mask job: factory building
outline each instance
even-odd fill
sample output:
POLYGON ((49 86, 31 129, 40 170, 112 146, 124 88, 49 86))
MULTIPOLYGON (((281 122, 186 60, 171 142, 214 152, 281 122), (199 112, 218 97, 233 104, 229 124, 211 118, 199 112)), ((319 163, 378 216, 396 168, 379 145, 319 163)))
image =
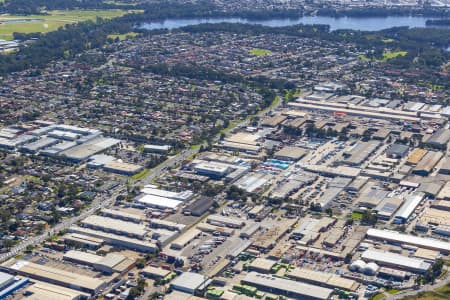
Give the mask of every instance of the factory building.
POLYGON ((130 176, 138 173, 144 169, 144 167, 140 165, 122 162, 117 160, 118 161, 112 161, 107 163, 102 167, 105 171, 122 175, 130 176))
POLYGON ((435 166, 436 166, 443 156, 442 152, 433 151, 429 151, 420 161, 413 169, 412 173, 417 175, 424 176, 428 176, 433 170, 435 166))
POLYGON ((90 236, 100 239, 104 240, 108 244, 112 245, 142 252, 154 253, 158 251, 159 247, 155 243, 139 239, 131 238, 124 236, 92 229, 76 226, 72 226, 69 228, 69 232, 90 236))
POLYGON ((7 268, 11 273, 29 277, 38 280, 45 282, 62 286, 71 289, 79 290, 91 294, 96 294, 107 285, 107 282, 96 278, 59 269, 23 260, 13 260, 7 262, 8 266, 2 265, 7 268))
POLYGON ((183 272, 180 276, 176 278, 170 283, 170 287, 174 290, 179 291, 193 295, 200 293, 205 290, 206 290, 207 286, 211 283, 211 279, 207 276, 196 273, 190 272, 183 272))
POLYGON ((347 164, 352 166, 356 166, 360 165, 368 159, 368 157, 382 144, 378 141, 370 141, 366 142, 358 142, 354 145, 344 151, 344 158, 343 162, 347 164))
POLYGON ((146 144, 148 145, 144 145, 144 152, 155 153, 166 154, 170 151, 172 147, 169 145, 162 145, 146 144))
POLYGON ((104 243, 104 240, 81 234, 73 233, 69 233, 64 236, 65 245, 66 244, 72 246, 81 247, 86 248, 92 250, 96 250, 101 247, 104 243))
POLYGON ((186 207, 183 209, 183 213, 198 217, 201 216, 209 210, 213 206, 215 202, 213 198, 209 197, 202 196, 191 203, 186 207))
POLYGON ((416 194, 408 195, 406 198, 403 204, 397 212, 395 216, 394 223, 398 224, 402 224, 406 222, 411 216, 420 203, 422 202, 424 198, 424 194, 422 193, 414 193, 416 194))
POLYGON ((106 209, 106 208, 101 210, 101 215, 107 217, 115 219, 117 219, 129 222, 140 223, 142 219, 143 218, 139 215, 129 213, 118 210, 106 209))
POLYGON ((439 251, 444 254, 450 253, 450 243, 443 241, 431 238, 425 238, 396 232, 396 231, 372 229, 367 230, 367 237, 371 239, 379 240, 397 244, 401 244, 410 245, 426 249, 434 250, 439 251))
POLYGON ((309 300, 329 300, 334 290, 305 283, 303 283, 274 276, 260 274, 255 272, 249 272, 241 281, 241 283, 247 285, 255 287, 259 290, 296 299, 309 300))
POLYGON ((398 209, 403 202, 403 198, 394 197, 392 198, 386 198, 381 201, 374 209, 377 213, 378 218, 379 218, 386 221, 390 220, 394 214, 398 209))
POLYGON ((305 156, 308 152, 306 149, 298 147, 288 146, 286 146, 274 154, 274 158, 277 159, 285 161, 296 161, 300 159, 305 156))
POLYGON ((40 300, 44 299, 49 300, 72 300, 89 299, 90 295, 76 290, 42 282, 35 282, 35 283, 27 287, 23 293, 24 296, 26 296, 25 300, 40 300))
POLYGON ((182 201, 176 200, 170 198, 153 195, 145 194, 143 194, 135 198, 135 202, 143 206, 148 207, 160 209, 175 209, 183 203, 182 201))
POLYGON ((144 225, 131 222, 128 222, 117 219, 111 218, 95 215, 91 215, 80 222, 85 227, 103 231, 112 233, 141 239, 145 237, 147 233, 147 231, 144 225))
POLYGON ((217 215, 211 215, 207 217, 207 222, 213 225, 220 226, 224 226, 232 228, 241 228, 246 224, 242 220, 235 218, 228 217, 219 215, 215 214, 217 215))
POLYGON ((173 249, 179 250, 184 248, 185 247, 202 233, 202 231, 198 229, 190 229, 177 238, 176 240, 172 242, 171 247, 173 249))
POLYGON ((85 252, 74 250, 70 250, 64 254, 63 259, 69 261, 79 264, 87 265, 92 267, 96 270, 107 274, 111 274, 115 272, 123 274, 129 270, 134 266, 134 261, 122 255, 118 254, 109 253, 105 256, 101 256, 85 252))
POLYGON ((426 262, 422 259, 414 258, 407 257, 399 254, 388 252, 379 251, 373 250, 366 250, 361 256, 363 260, 376 262, 377 264, 393 268, 397 268, 417 273, 425 273, 431 266, 431 264, 426 262))
POLYGON ((408 152, 409 148, 407 145, 399 144, 392 144, 386 151, 386 156, 390 158, 401 158, 405 157, 408 152))
POLYGON ((196 164, 194 167, 194 171, 199 175, 201 175, 209 177, 215 179, 220 179, 226 176, 226 175, 232 171, 232 170, 229 166, 229 165, 216 162, 203 162, 196 164))
POLYGON ((441 164, 441 166, 439 170, 439 173, 442 174, 450 175, 450 157, 446 156, 443 160, 441 164))
POLYGON ((441 150, 443 150, 447 149, 447 145, 450 140, 450 130, 445 128, 440 128, 427 140, 425 144, 430 147, 441 150))
POLYGON ((0 272, 0 299, 5 299, 16 291, 24 286, 29 282, 28 278, 19 279, 9 274, 2 272, 0 272))
POLYGON ((330 288, 336 288, 354 292, 358 289, 359 285, 355 280, 347 279, 333 273, 329 273, 317 271, 312 270, 303 268, 295 268, 286 275, 290 278, 300 281, 330 288))
POLYGON ((250 271, 254 271, 260 273, 265 273, 267 274, 272 272, 272 268, 275 266, 277 262, 276 261, 258 257, 251 262, 248 268, 249 268, 250 271))

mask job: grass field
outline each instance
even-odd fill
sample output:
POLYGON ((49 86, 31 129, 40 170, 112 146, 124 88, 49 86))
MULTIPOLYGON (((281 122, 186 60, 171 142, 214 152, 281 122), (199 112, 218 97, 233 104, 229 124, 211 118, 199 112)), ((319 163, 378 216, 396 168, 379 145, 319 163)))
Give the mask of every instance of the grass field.
POLYGON ((358 212, 352 212, 351 217, 353 218, 351 219, 357 220, 361 220, 363 216, 363 214, 358 212))
POLYGON ((439 288, 434 291, 426 292, 419 293, 418 295, 405 297, 401 300, 446 300, 450 299, 450 282, 446 284, 446 285, 439 288))
POLYGON ((263 56, 270 55, 272 52, 270 50, 262 49, 254 48, 256 49, 249 50, 250 54, 257 56, 263 56))
POLYGON ((122 41, 128 38, 137 36, 138 34, 139 33, 131 32, 127 32, 129 33, 121 34, 112 34, 108 35, 108 38, 110 38, 114 40, 117 38, 119 38, 120 41, 122 41))
MULTIPOLYGON (((391 59, 395 58, 399 56, 403 56, 407 55, 407 51, 395 51, 393 52, 385 52, 383 53, 383 57, 380 59, 373 59, 373 61, 384 62, 386 62, 391 59)), ((366 61, 371 61, 371 59, 364 55, 360 55, 357 57, 361 60, 366 61)))
POLYGON ((136 174, 132 176, 131 177, 132 180, 138 180, 146 176, 150 173, 151 170, 149 169, 143 169, 143 170, 136 174))
POLYGON ((94 20, 98 17, 107 19, 121 16, 129 12, 139 12, 138 10, 134 11, 120 10, 73 10, 69 11, 49 11, 47 15, 30 15, 26 16, 4 15, 0 16, 0 22, 17 21, 16 23, 6 23, 0 24, 0 39, 11 40, 14 32, 25 33, 41 32, 43 33, 53 31, 67 24, 90 20, 94 20), (34 20, 30 22, 19 22, 22 20, 34 20))
POLYGON ((379 293, 369 298, 371 300, 380 300, 385 298, 385 295, 381 293, 379 293))

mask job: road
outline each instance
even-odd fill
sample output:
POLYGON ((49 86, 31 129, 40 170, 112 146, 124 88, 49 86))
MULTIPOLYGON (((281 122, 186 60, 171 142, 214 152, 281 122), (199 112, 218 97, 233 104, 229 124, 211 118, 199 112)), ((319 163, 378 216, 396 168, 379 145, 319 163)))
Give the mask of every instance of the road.
POLYGON ((444 267, 447 272, 445 276, 438 280, 433 284, 427 284, 420 287, 420 289, 414 290, 409 291, 404 293, 400 293, 395 295, 389 295, 384 299, 389 300, 399 300, 404 298, 404 297, 416 295, 421 292, 427 292, 435 290, 449 283, 450 277, 450 268, 448 267, 444 267))

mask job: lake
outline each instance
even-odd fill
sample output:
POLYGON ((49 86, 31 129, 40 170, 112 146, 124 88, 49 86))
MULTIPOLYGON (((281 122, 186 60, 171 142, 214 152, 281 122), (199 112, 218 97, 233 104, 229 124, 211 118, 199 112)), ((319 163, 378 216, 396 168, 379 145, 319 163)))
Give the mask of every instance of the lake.
POLYGON ((279 27, 296 25, 301 24, 323 24, 330 25, 330 30, 345 29, 350 29, 368 31, 376 31, 393 27, 401 26, 416 27, 426 27, 425 22, 430 17, 418 17, 398 16, 361 18, 347 17, 337 18, 321 16, 306 16, 298 18, 291 18, 260 20, 251 20, 243 18, 205 18, 183 19, 168 19, 163 21, 144 23, 139 28, 151 30, 156 29, 174 29, 190 25, 195 25, 207 23, 220 23, 225 22, 229 23, 256 24, 272 27, 279 27))

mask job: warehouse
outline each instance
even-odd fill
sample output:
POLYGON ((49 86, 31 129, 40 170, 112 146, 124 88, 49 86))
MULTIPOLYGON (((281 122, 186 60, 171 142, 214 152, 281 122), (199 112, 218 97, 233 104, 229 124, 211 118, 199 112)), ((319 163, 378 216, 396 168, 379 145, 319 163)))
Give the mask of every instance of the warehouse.
POLYGON ((166 229, 172 231, 180 231, 180 232, 187 226, 185 225, 180 223, 176 223, 174 222, 161 219, 151 219, 150 222, 150 227, 155 228, 159 228, 166 229))
POLYGON ((89 296, 89 294, 80 292, 76 290, 42 282, 35 282, 35 283, 27 287, 23 293, 26 297, 25 300, 40 300, 44 299, 49 300, 72 300, 87 299, 89 296))
POLYGON ((390 158, 401 158, 405 157, 408 152, 409 148, 407 145, 399 144, 392 144, 386 151, 386 156, 390 158))
POLYGON ((101 152, 118 144, 121 141, 113 138, 98 137, 79 145, 70 148, 59 153, 62 156, 73 162, 79 162, 87 160, 91 156, 101 152))
POLYGON ((157 153, 167 154, 171 149, 171 146, 169 145, 162 145, 146 144, 148 145, 144 145, 144 152, 157 153))
POLYGON ((398 268, 409 271, 417 273, 425 273, 431 266, 431 264, 426 262, 422 259, 414 258, 407 257, 399 254, 389 252, 385 252, 372 250, 367 250, 362 254, 361 258, 366 261, 373 261, 381 265, 382 265, 394 268, 398 268))
POLYGON ((137 239, 115 234, 91 229, 77 226, 71 226, 69 229, 70 232, 91 236, 96 238, 103 239, 106 243, 120 247, 124 248, 138 251, 143 252, 153 253, 159 250, 159 247, 154 243, 143 240, 137 239))
POLYGON ((69 149, 77 145, 77 143, 76 142, 68 141, 64 141, 62 142, 57 144, 51 147, 40 151, 40 154, 49 156, 53 156, 56 155, 61 152, 69 149))
POLYGON ((207 276, 196 273, 188 272, 183 272, 180 276, 176 278, 170 283, 170 287, 175 290, 187 293, 192 295, 203 292, 211 282, 211 279, 207 276))
POLYGON ((56 139, 48 137, 44 137, 46 138, 42 138, 34 142, 26 144, 21 147, 21 150, 32 153, 35 153, 42 149, 47 147, 52 146, 58 143, 59 141, 56 139))
POLYGON ((232 170, 228 164, 224 164, 216 162, 203 162, 195 165, 194 170, 197 174, 210 177, 216 179, 220 179, 224 177, 229 173, 232 171, 232 170))
POLYGON ((443 225, 450 226, 450 212, 443 210, 436 209, 432 208, 428 208, 422 215, 420 219, 420 222, 424 224, 443 225))
POLYGON ((379 203, 374 209, 377 213, 378 218, 387 221, 391 219, 391 218, 398 209, 403 202, 403 199, 398 197, 394 197, 392 198, 386 198, 379 203))
POLYGON ((443 150, 447 149, 447 145, 450 140, 450 130, 445 128, 440 128, 426 141, 426 145, 428 145, 428 146, 436 149, 443 150))
POLYGON ((403 204, 397 212, 395 216, 394 223, 396 224, 400 224, 404 223, 408 220, 415 210, 417 208, 424 198, 424 194, 422 193, 414 193, 416 194, 408 195, 406 198, 403 204))
POLYGON ((276 261, 266 259, 258 257, 251 262, 249 266, 249 271, 254 271, 260 273, 265 273, 267 274, 272 272, 272 268, 276 265, 276 261))
POLYGON ((428 152, 428 151, 424 149, 416 148, 410 154, 406 162, 406 164, 411 165, 417 165, 428 152))
POLYGON ((274 158, 277 159, 287 161, 296 161, 300 159, 305 156, 308 152, 309 151, 303 148, 290 146, 286 146, 274 154, 274 158))
POLYGON ((424 176, 428 176, 433 170, 443 156, 444 155, 440 152, 433 151, 429 151, 420 161, 413 169, 412 173, 417 175, 424 176))
POLYGON ((431 208, 435 208, 436 209, 450 212, 450 201, 444 200, 436 200, 431 204, 431 208))
POLYGON ((333 273, 329 273, 311 270, 310 269, 300 268, 297 267, 290 271, 287 276, 296 280, 318 285, 330 288, 336 288, 354 292, 358 289, 359 285, 355 280, 347 279, 333 273))
POLYGON ((358 198, 357 199, 357 205, 369 208, 373 208, 379 205, 383 199, 385 199, 389 193, 389 192, 379 187, 375 182, 371 181, 365 185, 358 198))
POLYGON ((248 239, 252 236, 258 231, 259 231, 261 227, 260 224, 256 223, 253 223, 246 225, 240 232, 239 236, 244 239, 248 239))
POLYGON ((137 223, 141 223, 142 217, 138 215, 125 212, 118 210, 106 209, 106 208, 101 210, 101 215, 111 218, 116 218, 125 221, 137 223))
POLYGON ((85 235, 74 233, 69 233, 64 236, 64 240, 67 245, 72 245, 78 247, 84 247, 93 250, 95 250, 99 248, 104 244, 104 240, 92 237, 85 235))
POLYGON ((145 187, 140 191, 144 194, 151 195, 168 198, 180 201, 187 201, 191 199, 194 195, 193 191, 188 190, 184 190, 180 192, 174 192, 157 188, 150 185, 145 187))
POLYGON ((215 202, 213 198, 204 196, 202 196, 191 203, 186 207, 182 210, 184 214, 189 214, 193 216, 197 216, 197 217, 201 216, 209 210, 213 206, 215 202))
POLYGON ((78 290, 92 294, 96 294, 108 284, 105 281, 95 278, 51 267, 22 260, 13 260, 8 263, 8 268, 12 273, 30 277, 34 279, 69 288, 78 290))
POLYGON ((122 274, 126 272, 134 266, 134 261, 122 255, 113 253, 109 253, 105 256, 101 256, 85 252, 73 250, 70 250, 64 254, 63 259, 69 261, 79 264, 87 265, 92 267, 96 270, 100 271, 104 273, 111 274, 115 272, 122 274))
POLYGON ((366 161, 371 154, 382 144, 378 141, 370 141, 366 142, 359 142, 344 151, 344 158, 343 162, 352 166, 357 166, 361 164, 366 161))
POLYGON ((127 163, 117 160, 118 161, 112 161, 107 163, 102 167, 105 171, 122 175, 130 176, 138 173, 144 169, 144 167, 140 165, 135 164, 127 163))
POLYGON ((86 227, 94 229, 98 229, 104 231, 136 238, 143 238, 147 235, 147 231, 144 225, 120 220, 101 216, 95 215, 91 215, 81 221, 81 224, 86 227))
POLYGON ((329 300, 333 292, 332 289, 325 288, 314 285, 294 281, 277 277, 273 277, 269 275, 265 275, 254 272, 249 272, 241 281, 242 284, 253 286, 263 291, 298 299, 307 300, 329 300))
POLYGON ((166 197, 162 197, 153 195, 146 194, 142 194, 135 199, 135 202, 145 206, 160 209, 175 209, 183 203, 182 201, 171 199, 166 197))
POLYGON ((234 229, 220 226, 217 226, 202 222, 197 225, 196 228, 204 232, 213 233, 217 233, 224 236, 229 236, 233 235, 235 231, 234 229))
POLYGON ((171 271, 169 270, 164 269, 151 266, 147 266, 139 272, 141 274, 148 278, 158 280, 158 279, 162 279, 169 275, 170 275, 171 271))
POLYGON ((439 173, 442 174, 450 175, 450 157, 446 156, 441 163, 440 170, 439 168, 439 173))
POLYGON ((207 222, 213 225, 220 226, 224 226, 232 228, 241 228, 246 224, 242 220, 235 218, 228 217, 215 214, 216 215, 211 215, 207 217, 207 222))
POLYGON ((446 254, 450 253, 450 243, 448 242, 430 238, 425 238, 399 233, 394 231, 386 230, 372 229, 367 230, 367 236, 372 239, 380 240, 398 244, 403 244, 415 246, 422 248, 440 251, 441 253, 446 254))
POLYGON ((427 197, 431 199, 435 199, 439 193, 443 186, 443 182, 439 181, 433 181, 435 182, 431 182, 421 183, 420 186, 417 190, 417 192, 423 192, 427 197))
POLYGON ((191 229, 187 231, 186 231, 173 242, 172 241, 171 248, 173 249, 180 250, 184 248, 185 247, 202 233, 202 231, 197 229, 191 229))
POLYGON ((437 199, 446 200, 450 200, 450 181, 447 181, 444 186, 440 191, 438 195, 437 194, 437 199))

